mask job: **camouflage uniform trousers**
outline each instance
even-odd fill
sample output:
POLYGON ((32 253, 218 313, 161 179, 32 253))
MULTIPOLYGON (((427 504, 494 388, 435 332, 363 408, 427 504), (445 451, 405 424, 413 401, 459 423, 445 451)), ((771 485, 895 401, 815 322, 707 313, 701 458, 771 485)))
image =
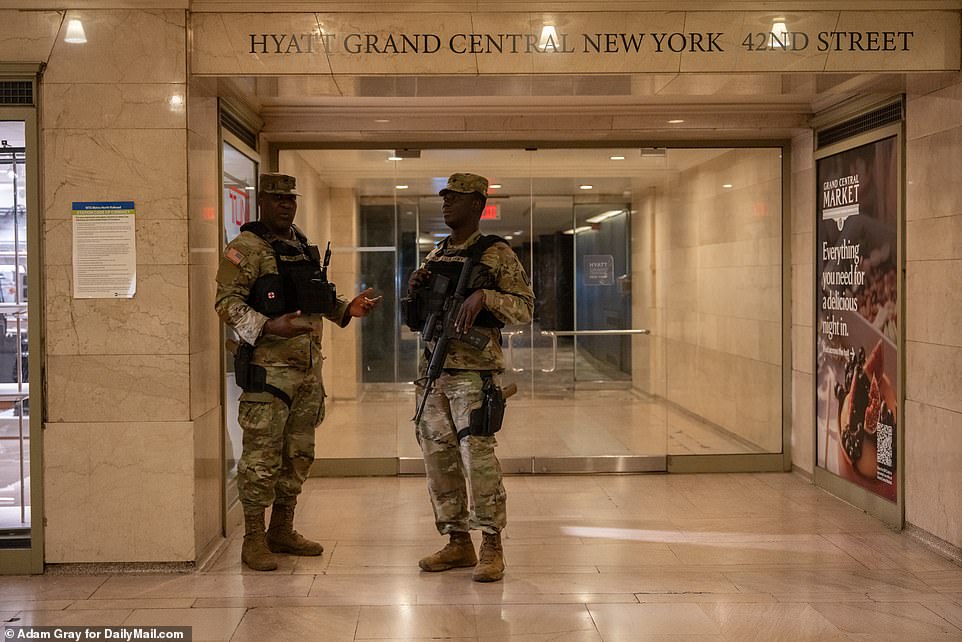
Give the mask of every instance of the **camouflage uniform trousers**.
POLYGON ((245 391, 240 398, 238 420, 243 432, 243 452, 238 464, 238 489, 241 502, 246 511, 262 509, 274 503, 286 505, 294 504, 314 460, 316 427, 324 419, 324 391, 321 375, 321 363, 319 359, 316 364, 306 370, 295 367, 266 366, 268 383, 284 391, 292 400, 290 408, 279 398, 268 392, 251 393, 245 391))
MULTIPOLYGON (((506 497, 500 464, 495 454, 496 441, 494 436, 480 436, 468 435, 458 443, 457 431, 468 426, 471 411, 481 407, 483 398, 481 375, 476 370, 444 371, 433 386, 420 423, 416 428, 417 438, 423 454, 426 471, 428 488, 438 531, 443 535, 456 531, 466 532, 470 529, 478 529, 490 533, 500 532, 506 526, 506 497)), ((500 384, 500 375, 495 374, 495 383, 500 384)), ((424 389, 419 387, 419 398, 424 389)))

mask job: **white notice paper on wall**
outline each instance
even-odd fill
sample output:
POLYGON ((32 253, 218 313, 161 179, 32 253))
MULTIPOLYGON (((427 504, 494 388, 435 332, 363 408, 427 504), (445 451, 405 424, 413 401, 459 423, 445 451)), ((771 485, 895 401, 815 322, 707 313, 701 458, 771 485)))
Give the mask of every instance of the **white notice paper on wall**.
POLYGON ((132 298, 136 290, 135 206, 133 201, 116 202, 73 202, 72 207, 73 254, 73 298, 132 298))

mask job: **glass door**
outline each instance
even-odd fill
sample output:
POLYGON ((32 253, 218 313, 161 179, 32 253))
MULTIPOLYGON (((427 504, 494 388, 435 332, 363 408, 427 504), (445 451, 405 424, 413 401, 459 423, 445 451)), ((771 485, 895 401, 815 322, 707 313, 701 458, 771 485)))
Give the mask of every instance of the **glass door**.
POLYGON ((31 518, 38 507, 32 488, 39 488, 39 455, 31 438, 29 377, 36 374, 28 365, 31 347, 36 352, 40 347, 30 339, 37 335, 28 331, 28 324, 37 325, 38 319, 28 319, 28 233, 35 234, 36 222, 28 219, 28 196, 33 189, 27 182, 35 175, 28 170, 27 142, 30 123, 22 120, 0 121, 0 559, 4 568, 16 572, 40 572, 43 566, 38 524, 31 518), (8 556, 7 551, 25 554, 15 559, 8 556))
MULTIPOLYGON (((258 169, 255 152, 230 133, 222 130, 223 143, 221 152, 222 180, 221 191, 222 248, 239 234, 243 225, 257 218, 256 192, 258 169)), ((240 517, 241 511, 237 486, 237 467, 243 448, 243 433, 238 423, 238 409, 241 390, 236 386, 232 353, 225 351, 224 372, 224 471, 224 524, 229 525, 235 523, 240 517)), ((222 324, 223 338, 237 340, 236 333, 226 325, 222 324)))
POLYGON ((767 148, 391 149, 283 151, 280 165, 313 177, 328 204, 316 210, 329 221, 329 237, 335 239, 335 262, 345 267, 336 282, 342 294, 372 285, 386 298, 373 317, 327 333, 325 377, 330 402, 328 417, 318 434, 318 473, 348 474, 416 473, 422 466, 411 420, 414 410, 413 381, 422 347, 417 334, 400 325, 399 304, 410 274, 436 243, 448 235, 437 194, 451 172, 471 171, 488 177, 491 187, 480 231, 505 238, 526 268, 536 296, 533 322, 503 329, 507 381, 520 389, 509 401, 505 427, 498 435, 499 457, 508 472, 619 472, 665 470, 671 456, 764 454, 781 452, 781 147, 767 148))

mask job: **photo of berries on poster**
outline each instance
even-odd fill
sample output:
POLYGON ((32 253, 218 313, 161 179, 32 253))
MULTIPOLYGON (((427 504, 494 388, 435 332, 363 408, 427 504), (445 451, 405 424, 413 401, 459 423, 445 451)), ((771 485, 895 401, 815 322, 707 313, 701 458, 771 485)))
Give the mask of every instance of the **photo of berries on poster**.
POLYGON ((816 403, 817 465, 887 500, 897 501, 898 367, 899 306, 897 294, 898 256, 898 139, 891 137, 817 160, 816 311, 816 403))

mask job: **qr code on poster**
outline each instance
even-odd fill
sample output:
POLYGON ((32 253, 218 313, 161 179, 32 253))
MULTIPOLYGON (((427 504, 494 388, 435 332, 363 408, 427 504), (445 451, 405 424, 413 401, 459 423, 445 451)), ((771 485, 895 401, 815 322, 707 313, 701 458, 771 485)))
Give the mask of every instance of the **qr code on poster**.
POLYGON ((880 422, 877 426, 877 464, 885 466, 892 467, 892 463, 893 451, 892 447, 893 435, 893 428, 880 422))

